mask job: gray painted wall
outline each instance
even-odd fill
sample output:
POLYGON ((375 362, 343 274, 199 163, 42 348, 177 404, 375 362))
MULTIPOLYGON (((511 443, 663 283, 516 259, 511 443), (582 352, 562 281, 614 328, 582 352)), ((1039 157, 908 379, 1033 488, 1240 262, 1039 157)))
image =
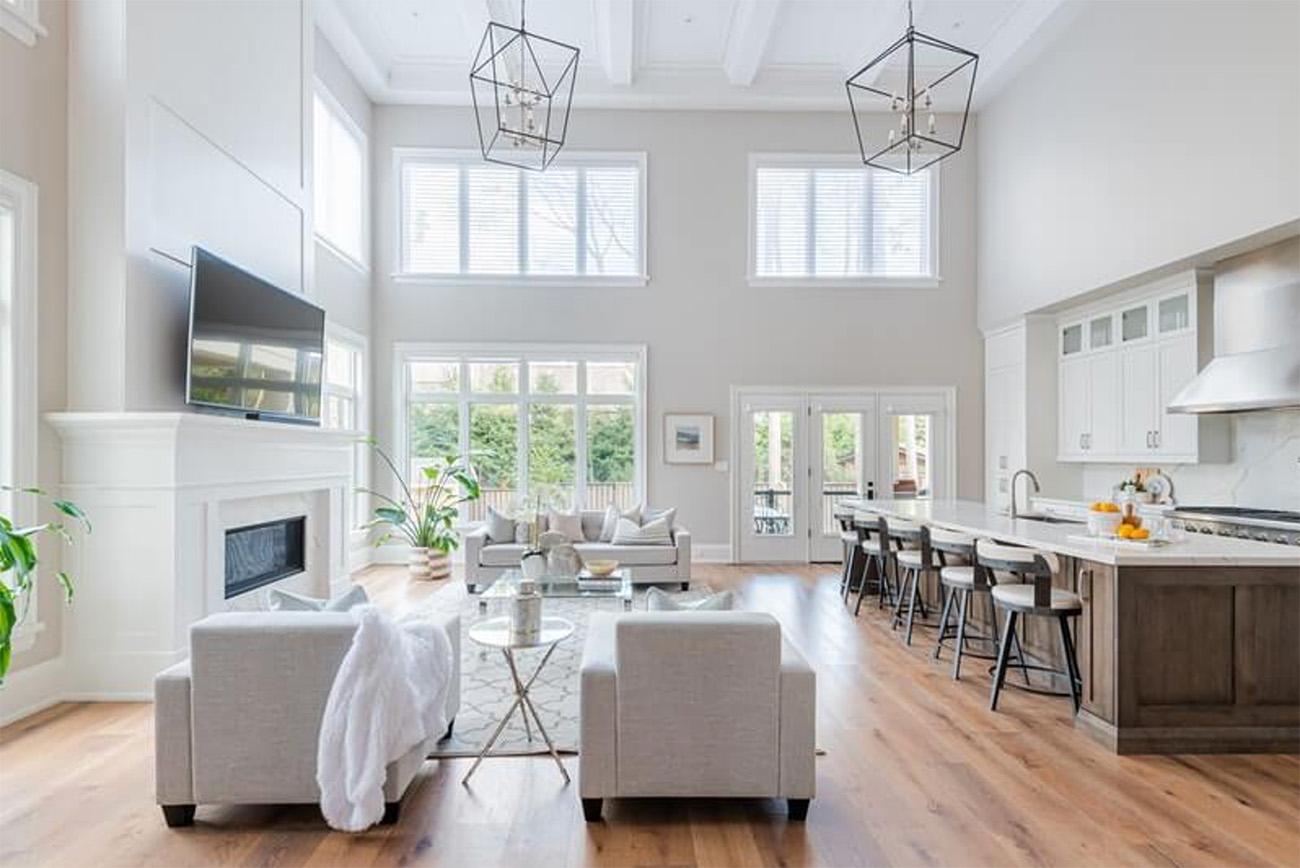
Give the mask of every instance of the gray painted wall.
MULTIPOLYGON (((38 410, 42 413, 64 408, 66 400, 66 382, 67 182, 68 31, 66 6, 60 3, 41 4, 41 20, 48 33, 31 48, 4 34, 0 34, 0 163, 0 167, 38 185, 38 334, 36 338, 38 377, 38 410)), ((59 654, 62 617, 61 593, 52 579, 60 564, 60 545, 47 541, 41 552, 42 576, 38 608, 46 629, 36 637, 36 645, 13 659, 13 672, 49 659, 59 654)), ((42 423, 37 434, 37 480, 18 480, 56 490, 60 471, 59 437, 42 423)))
POLYGON ((981 111, 978 169, 979 321, 985 327, 1229 243, 1300 217, 1300 85, 1295 48, 1300 26, 1300 3, 1203 0, 1195 3, 1138 2, 1081 4, 1066 30, 981 111))
POLYGON ((662 415, 670 411, 715 413, 717 458, 729 460, 729 388, 734 385, 956 385, 958 494, 980 497, 982 473, 982 343, 975 324, 975 144, 970 134, 966 150, 943 164, 941 175, 941 288, 933 290, 803 289, 750 288, 746 282, 748 184, 748 153, 765 151, 852 152, 855 142, 847 113, 793 113, 578 111, 571 121, 569 149, 646 151, 648 158, 648 286, 637 288, 534 288, 452 287, 395 283, 390 277, 396 266, 395 189, 391 149, 396 146, 474 147, 473 116, 465 109, 378 106, 374 111, 374 371, 376 435, 390 443, 394 398, 389 349, 393 341, 643 342, 648 348, 648 495, 653 504, 678 505, 680 518, 703 546, 728 540, 728 475, 707 467, 667 465, 662 460, 662 415))

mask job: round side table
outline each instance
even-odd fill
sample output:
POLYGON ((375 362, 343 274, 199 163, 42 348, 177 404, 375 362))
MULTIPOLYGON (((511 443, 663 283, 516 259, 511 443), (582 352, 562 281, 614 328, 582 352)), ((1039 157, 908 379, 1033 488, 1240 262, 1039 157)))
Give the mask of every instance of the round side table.
POLYGON ((476 760, 462 780, 462 784, 466 784, 482 762, 486 758, 515 711, 519 709, 530 741, 532 737, 529 716, 534 721, 561 773, 567 785, 570 778, 529 696, 530 688, 549 660, 558 644, 572 635, 575 629, 573 623, 561 617, 543 617, 541 630, 534 641, 522 642, 512 634, 508 617, 496 617, 475 623, 468 631, 469 639, 480 645, 501 650, 512 677, 516 698, 481 750, 476 760), (536 669, 526 681, 521 678, 515 657, 517 651, 544 647, 548 649, 536 669))

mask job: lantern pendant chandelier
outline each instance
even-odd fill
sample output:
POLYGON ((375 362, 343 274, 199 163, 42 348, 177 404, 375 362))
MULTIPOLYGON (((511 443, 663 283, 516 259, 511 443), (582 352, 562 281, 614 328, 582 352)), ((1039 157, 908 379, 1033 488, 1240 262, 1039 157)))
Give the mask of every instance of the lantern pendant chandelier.
POLYGON ((487 26, 470 73, 471 92, 482 154, 486 161, 544 172, 564 145, 579 56, 579 48, 527 32, 525 25, 525 0, 521 0, 518 28, 492 21, 487 26))
POLYGON ((957 152, 962 147, 979 55, 915 30, 912 18, 912 2, 908 0, 908 26, 904 35, 845 82, 863 163, 907 176, 957 152), (939 112, 938 103, 948 106, 962 105, 961 114, 939 112), (881 112, 888 112, 891 122, 883 129, 877 121, 881 112))

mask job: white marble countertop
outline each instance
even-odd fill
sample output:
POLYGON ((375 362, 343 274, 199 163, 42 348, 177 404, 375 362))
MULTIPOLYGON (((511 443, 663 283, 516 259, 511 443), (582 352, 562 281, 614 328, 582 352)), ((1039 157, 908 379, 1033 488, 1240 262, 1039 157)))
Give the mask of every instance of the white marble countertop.
POLYGON ((1078 540, 1070 537, 1087 534, 1086 524, 1056 524, 1023 519, 1012 520, 1005 512, 983 502, 963 500, 866 500, 849 498, 841 503, 857 512, 876 513, 931 524, 979 536, 993 537, 1003 541, 1117 566, 1242 566, 1293 567, 1300 571, 1300 547, 1233 538, 1189 533, 1185 540, 1147 549, 1116 545, 1107 541, 1078 540))

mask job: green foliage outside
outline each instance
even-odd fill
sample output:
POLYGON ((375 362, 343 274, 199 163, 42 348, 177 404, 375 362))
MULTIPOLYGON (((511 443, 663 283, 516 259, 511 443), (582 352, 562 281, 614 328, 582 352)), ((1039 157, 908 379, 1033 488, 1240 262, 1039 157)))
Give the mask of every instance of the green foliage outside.
MULTIPOLYGON (((550 488, 571 492, 576 480, 577 451, 575 405, 569 404, 535 403, 528 405, 529 423, 528 473, 529 489, 537 494, 550 488)), ((518 449, 520 404, 478 404, 470 405, 469 446, 480 483, 485 490, 516 490, 519 484, 518 449)), ((632 407, 624 405, 608 406, 592 405, 587 412, 588 481, 594 484, 633 481, 635 438, 632 407)), ((426 460, 459 452, 459 417, 456 403, 413 405, 409 412, 412 462, 423 465, 426 460)), ((507 369, 500 369, 486 391, 509 393, 515 390, 507 369)), ((536 393, 555 393, 559 385, 545 374, 533 385, 536 393)))

